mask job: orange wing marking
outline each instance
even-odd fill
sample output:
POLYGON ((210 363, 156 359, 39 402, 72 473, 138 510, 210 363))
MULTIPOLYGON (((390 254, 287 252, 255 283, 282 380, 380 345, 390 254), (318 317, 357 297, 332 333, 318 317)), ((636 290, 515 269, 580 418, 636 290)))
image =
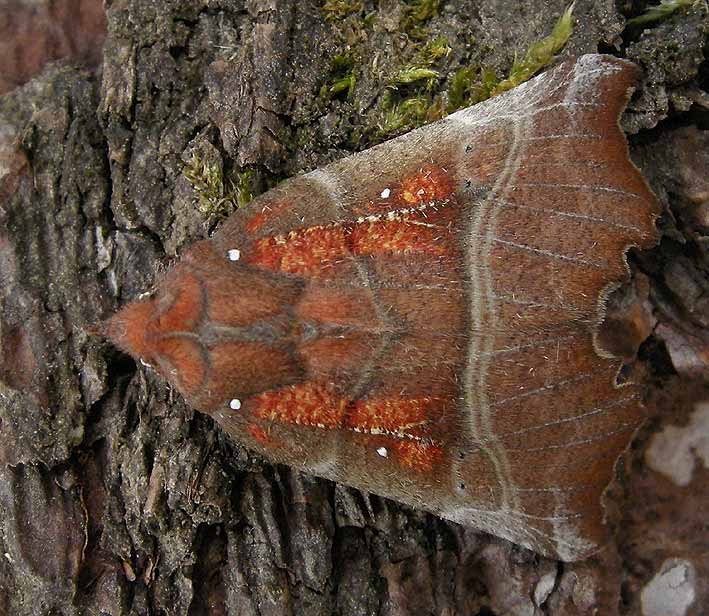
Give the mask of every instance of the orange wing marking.
POLYGON ((313 427, 333 429, 342 425, 347 403, 345 399, 336 395, 328 389, 313 383, 304 384, 291 386, 278 390, 261 393, 254 397, 254 414, 261 418, 280 422, 313 427))
POLYGON ((426 165, 413 175, 406 178, 402 181, 399 189, 394 191, 394 197, 406 204, 417 204, 448 199, 453 192, 451 182, 446 169, 430 165, 426 165))
POLYGON ((249 424, 247 429, 249 433, 256 441, 265 446, 272 446, 273 444, 270 437, 265 430, 261 427, 255 424, 249 424))
POLYGON ((277 219, 283 210, 291 206, 291 204, 287 201, 281 200, 271 204, 263 206, 262 209, 254 214, 246 225, 246 230, 252 234, 260 230, 267 221, 273 219, 277 219))
POLYGON ((446 254, 445 231, 428 220, 428 210, 435 211, 446 205, 427 203, 415 208, 396 210, 385 214, 362 217, 352 222, 344 222, 310 227, 292 231, 286 235, 270 236, 257 241, 253 249, 244 259, 247 263, 274 270, 303 275, 314 274, 348 256, 414 253, 424 253, 437 257, 446 254))
POLYGON ((395 449, 398 455, 399 460, 402 465, 417 471, 424 472, 429 471, 440 462, 443 456, 443 450, 441 446, 437 444, 420 441, 401 441, 395 444, 395 449))
POLYGON ((372 434, 382 434, 404 438, 422 437, 423 429, 428 421, 428 408, 432 400, 429 396, 420 398, 376 398, 358 401, 348 418, 347 427, 357 432, 362 432, 372 434))
MULTIPOLYGON (((385 397, 362 400, 352 403, 325 386, 309 382, 259 394, 252 398, 254 416, 265 420, 329 430, 340 428, 357 433, 380 437, 392 442, 392 447, 401 465, 419 471, 430 471, 443 457, 443 447, 426 436, 426 427, 429 421, 434 399, 430 397, 410 398, 385 397)), ((262 429, 252 424, 249 429, 253 437, 265 444, 268 437, 262 429)))

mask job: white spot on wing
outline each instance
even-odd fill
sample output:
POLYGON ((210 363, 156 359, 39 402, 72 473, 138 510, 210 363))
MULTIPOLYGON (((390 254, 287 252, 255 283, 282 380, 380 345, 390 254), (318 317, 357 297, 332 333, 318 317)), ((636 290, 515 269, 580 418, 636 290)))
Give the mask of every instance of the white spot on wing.
POLYGON ((228 257, 230 261, 238 261, 240 258, 240 251, 237 249, 230 249, 227 253, 228 257))
POLYGON ((242 404, 240 400, 238 399, 232 399, 229 404, 230 408, 233 410, 238 410, 241 408, 242 404))
POLYGON ((381 193, 381 198, 386 199, 390 197, 391 192, 390 188, 385 188, 381 193))
POLYGON ((388 450, 384 447, 379 447, 376 451, 378 455, 384 458, 387 458, 388 456, 388 450))

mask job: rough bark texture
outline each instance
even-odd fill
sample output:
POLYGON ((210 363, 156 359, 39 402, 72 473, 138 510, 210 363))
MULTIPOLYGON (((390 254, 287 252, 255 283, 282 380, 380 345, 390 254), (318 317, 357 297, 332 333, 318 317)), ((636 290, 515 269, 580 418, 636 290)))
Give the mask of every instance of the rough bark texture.
MULTIPOLYGON (((414 122, 396 115, 414 95, 426 101, 415 122, 436 118, 445 107, 459 68, 482 65, 505 75, 515 55, 550 31, 565 1, 449 0, 427 17, 412 10, 425 4, 383 0, 332 21, 336 6, 359 4, 286 0, 216 2, 118 0, 107 3, 108 32, 102 68, 94 72, 58 64, 0 99, 0 560, 0 614, 122 614, 367 615, 703 614, 709 602, 709 542, 706 521, 709 479, 708 305, 709 163, 709 65, 705 59, 709 21, 701 3, 643 29, 627 27, 612 0, 577 0, 575 30, 562 56, 609 50, 639 63, 648 78, 624 117, 633 156, 665 206, 659 247, 630 257, 635 276, 618 303, 631 305, 634 323, 649 334, 635 369, 647 375, 649 420, 620 464, 606 504, 617 541, 596 558, 575 565, 549 561, 508 543, 378 498, 265 463, 226 438, 207 417, 195 414, 154 375, 88 333, 86 328, 150 287, 154 274, 191 241, 206 237, 233 204, 230 199, 200 201, 185 174, 195 155, 238 183, 251 169, 250 190, 262 191, 282 179, 379 142, 414 122), (400 71, 421 62, 426 42, 445 35, 452 50, 431 66, 441 74, 431 89, 401 82, 400 71), (352 92, 324 91, 342 77, 337 55, 357 78, 352 92)), ((643 9, 626 1, 621 8, 630 16, 643 9)))

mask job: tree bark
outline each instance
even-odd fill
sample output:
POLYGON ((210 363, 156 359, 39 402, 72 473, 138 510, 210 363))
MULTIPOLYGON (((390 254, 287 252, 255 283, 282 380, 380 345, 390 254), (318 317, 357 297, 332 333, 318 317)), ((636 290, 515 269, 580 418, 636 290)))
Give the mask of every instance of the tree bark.
MULTIPOLYGON (((107 3, 108 34, 100 71, 54 64, 32 81, 0 98, 0 461, 0 613, 14 614, 465 615, 653 614, 664 596, 675 597, 672 614, 700 615, 709 603, 709 543, 704 515, 709 501, 709 370, 709 182, 709 66, 704 58, 709 22, 699 3, 644 27, 627 27, 613 0, 577 0, 574 32, 560 57, 605 50, 640 63, 648 79, 631 101, 622 124, 631 135, 631 154, 666 209, 658 224, 663 237, 657 248, 629 256, 634 278, 625 288, 637 308, 637 326, 648 330, 634 371, 646 375, 648 420, 619 464, 606 504, 616 541, 594 559, 571 564, 546 560, 518 546, 377 497, 267 463, 227 438, 209 419, 194 412, 153 373, 90 334, 92 325, 149 288, 158 273, 191 242, 207 236, 247 192, 262 192, 282 179, 371 146, 445 112, 460 68, 487 68, 504 77, 517 53, 547 35, 566 6, 565 0, 410 2, 259 0, 213 2, 118 0, 107 3), (427 62, 425 45, 443 36, 451 50, 427 65, 439 75, 428 84, 396 81, 402 70, 427 62), (219 171, 223 199, 189 177, 197 162, 219 171), (416 98, 424 112, 402 116, 407 101, 416 98)), ((629 16, 641 11, 624 3, 629 16)))

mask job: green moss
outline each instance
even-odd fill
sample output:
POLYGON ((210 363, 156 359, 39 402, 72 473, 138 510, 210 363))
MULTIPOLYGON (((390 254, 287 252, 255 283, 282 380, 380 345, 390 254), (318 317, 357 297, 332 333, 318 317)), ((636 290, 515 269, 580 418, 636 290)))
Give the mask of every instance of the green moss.
POLYGON ((643 25, 665 19, 680 9, 703 4, 706 6, 705 0, 661 0, 661 4, 650 7, 642 14, 627 21, 627 25, 634 26, 643 25))
MULTIPOLYGON (((378 137, 387 138, 438 119, 446 114, 474 104, 512 88, 527 80, 550 63, 567 42, 573 30, 573 4, 564 12, 555 25, 550 35, 531 45, 521 59, 516 58, 508 76, 500 82, 494 71, 482 66, 472 65, 459 69, 452 78, 446 95, 435 96, 431 94, 439 80, 440 72, 433 66, 451 51, 446 39, 440 36, 421 47, 421 43, 414 43, 414 48, 420 47, 409 65, 395 72, 389 81, 381 103, 382 116, 378 126, 378 137)), ((438 9, 439 2, 422 2, 408 2, 406 13, 414 22, 430 19, 438 9)))
POLYGON ((526 81, 552 61, 555 55, 564 47, 573 30, 572 16, 573 4, 566 9, 559 19, 550 35, 531 45, 522 58, 515 60, 507 78, 500 81, 492 69, 476 65, 461 68, 454 74, 448 89, 446 111, 451 113, 461 108, 475 104, 512 88, 526 81))
POLYGON ((233 201, 235 201, 237 208, 241 208, 248 204, 254 197, 251 187, 253 180, 253 171, 250 169, 244 169, 235 175, 235 180, 231 183, 234 190, 233 201))
POLYGON ((203 213, 225 215, 247 204, 253 197, 250 187, 252 179, 252 170, 246 169, 236 174, 231 178, 225 178, 222 165, 218 163, 208 162, 201 159, 198 154, 193 154, 192 158, 183 171, 183 175, 191 184, 197 196, 200 209, 203 213))
POLYGON ((405 0, 404 4, 404 8, 400 25, 401 30, 406 33, 412 38, 423 39, 427 38, 426 22, 436 15, 437 15, 441 4, 441 0, 405 0))
POLYGON ((421 64, 425 66, 430 66, 442 58, 446 56, 451 52, 451 48, 446 37, 440 36, 427 43, 418 53, 418 57, 421 64))
POLYGON ((412 97, 393 104, 385 111, 379 124, 379 129, 378 133, 380 137, 386 137, 404 132, 425 123, 427 114, 431 101, 428 97, 412 97))
POLYGON ((370 28, 373 26, 377 16, 377 11, 372 11, 372 12, 365 14, 362 21, 364 28, 370 28))
POLYGON ((404 19, 413 24, 420 24, 429 20, 437 14, 440 8, 441 0, 405 0, 404 15, 404 19))
POLYGON ((490 95, 494 96, 512 88, 528 80, 553 60, 554 57, 566 44, 573 30, 573 24, 572 15, 574 4, 572 3, 559 19, 550 35, 530 46, 521 60, 516 57, 510 72, 509 76, 494 87, 490 95))
POLYGON ((388 87, 382 100, 383 118, 380 124, 380 135, 388 136, 422 124, 431 116, 431 107, 438 109, 438 102, 431 98, 430 93, 439 81, 440 73, 431 66, 451 52, 446 37, 437 37, 423 47, 414 43, 413 48, 417 50, 411 63, 398 71, 388 80, 388 87))
POLYGON ((356 83, 356 78, 354 72, 354 59, 350 53, 335 56, 331 64, 329 80, 320 90, 320 95, 324 98, 330 98, 345 94, 348 98, 352 96, 356 83))
POLYGON ((381 102, 381 117, 378 127, 377 138, 386 138, 406 131, 436 119, 436 103, 431 94, 439 79, 439 72, 431 66, 450 52, 447 40, 443 37, 437 37, 425 45, 414 43, 410 47, 415 52, 410 64, 396 71, 388 80, 381 102))
POLYGON ((363 3, 358 0, 326 0, 321 9, 321 11, 326 21, 333 22, 341 20, 352 14, 357 13, 363 10, 363 3))
POLYGON ((352 96, 356 83, 356 78, 354 74, 350 73, 344 77, 333 82, 327 89, 327 93, 331 96, 336 96, 341 93, 347 93, 348 98, 352 96))
POLYGON ((459 69, 453 77, 448 92, 447 112, 451 113, 457 110, 480 102, 490 97, 494 88, 498 85, 497 75, 490 69, 472 66, 459 69))
POLYGON ((437 83, 439 76, 439 72, 430 67, 439 60, 449 54, 451 50, 446 37, 437 37, 417 51, 412 63, 397 72, 389 81, 389 85, 395 87, 423 82, 425 86, 429 91, 437 83))
POLYGON ((426 86, 430 89, 435 83, 439 76, 438 72, 429 68, 423 67, 407 67, 396 74, 391 83, 394 85, 405 85, 412 84, 417 82, 426 81, 426 86))

